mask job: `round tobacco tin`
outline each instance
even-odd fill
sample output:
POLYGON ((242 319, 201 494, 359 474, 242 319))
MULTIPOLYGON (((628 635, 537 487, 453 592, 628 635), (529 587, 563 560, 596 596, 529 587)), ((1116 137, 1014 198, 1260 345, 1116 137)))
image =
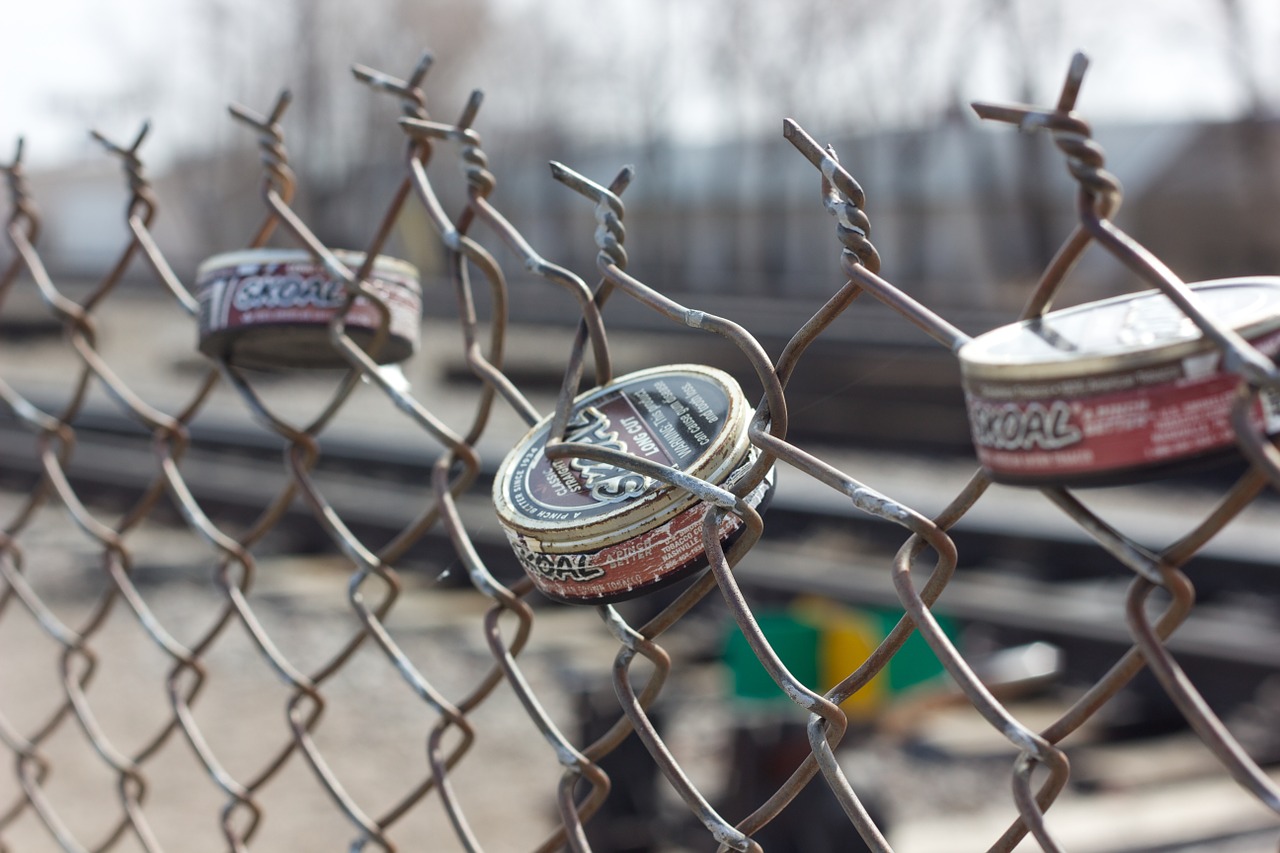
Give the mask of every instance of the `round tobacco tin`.
MULTIPOLYGON (((1239 377, 1223 371, 1220 351, 1168 297, 1154 290, 1084 304, 992 330, 965 344, 958 352, 973 441, 981 464, 996 482, 1032 485, 1100 485, 1142 481, 1228 454, 1236 441, 1229 414, 1239 377)), ((1280 350, 1280 277, 1219 279, 1190 286, 1206 313, 1232 329, 1270 359, 1280 350)), ((1253 413, 1254 425, 1269 436, 1280 432, 1280 396, 1265 391, 1253 413)))
MULTIPOLYGON (((349 365, 329 338, 329 323, 347 302, 345 282, 331 275, 306 250, 252 249, 217 255, 204 261, 197 270, 196 293, 200 305, 199 326, 199 350, 207 355, 243 367, 272 368, 335 368, 349 365)), ((387 338, 375 358, 381 364, 403 361, 417 349, 421 319, 421 295, 417 270, 409 263, 384 256, 376 257, 368 283, 380 296, 390 314, 387 338)), ((380 324, 381 314, 369 299, 359 295, 345 316, 345 332, 361 347, 368 350, 380 324)), ((361 252, 337 251, 333 254, 350 269, 358 269, 366 257, 361 252)))
MULTIPOLYGON (((679 579, 708 564, 700 530, 709 505, 684 490, 613 465, 580 458, 549 460, 543 452, 550 428, 549 417, 535 426, 506 457, 495 479, 493 495, 497 513, 519 561, 538 589, 553 599, 573 603, 600 604, 636 596, 679 579)), ((667 465, 717 485, 731 487, 757 457, 746 438, 752 410, 737 383, 725 372, 699 365, 675 365, 638 371, 577 397, 571 410, 567 440, 616 450, 667 465)), ((762 509, 773 489, 773 470, 745 499, 750 505, 762 509)), ((742 531, 738 516, 725 514, 718 531, 726 545, 742 531)))

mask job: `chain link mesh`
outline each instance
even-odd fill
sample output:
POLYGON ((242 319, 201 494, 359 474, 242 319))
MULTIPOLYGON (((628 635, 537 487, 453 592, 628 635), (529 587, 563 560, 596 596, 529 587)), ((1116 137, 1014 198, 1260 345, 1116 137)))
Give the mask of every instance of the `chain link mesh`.
MULTIPOLYGON (((266 116, 233 106, 234 117, 259 136, 267 214, 248 246, 265 246, 275 233, 305 249, 348 285, 349 300, 330 326, 330 339, 350 365, 319 414, 301 423, 280 414, 247 374, 224 361, 207 367, 183 404, 156 409, 115 373, 98 346, 100 316, 129 267, 141 261, 190 323, 200 309, 151 234, 158 207, 138 156, 147 128, 127 147, 98 138, 122 162, 131 196, 126 213, 128 240, 112 270, 85 298, 72 299, 53 283, 36 248, 41 226, 23 174, 21 145, 7 172, 12 208, 6 231, 15 256, 0 280, 0 299, 30 282, 79 364, 61 408, 40 408, 0 376, 0 399, 32 437, 41 472, 38 485, 6 511, 0 541, 0 624, 30 621, 55 652, 56 689, 35 719, 16 719, 0 698, 0 731, 18 788, 0 807, 0 849, 18 824, 35 822, 65 850, 161 850, 150 770, 176 749, 194 761, 219 791, 215 811, 226 850, 249 850, 267 819, 272 785, 294 784, 301 766, 349 827, 351 849, 432 849, 431 840, 398 833, 435 801, 462 850, 482 849, 474 807, 456 783, 487 736, 485 708, 514 701, 531 722, 560 767, 558 783, 544 794, 557 813, 549 836, 526 845, 537 850, 589 850, 586 827, 609 794, 610 781, 600 764, 634 732, 675 793, 720 850, 761 851, 755 836, 812 783, 830 788, 854 832, 873 850, 891 848, 835 754, 850 725, 842 704, 880 674, 914 632, 922 636, 970 704, 1008 743, 1016 818, 988 848, 1011 851, 1029 832, 1044 850, 1061 850, 1045 818, 1070 777, 1061 745, 1144 668, 1151 671, 1226 772, 1270 810, 1280 812, 1280 792, 1222 725, 1164 645, 1194 607, 1194 588, 1181 567, 1267 487, 1280 488, 1280 453, 1247 417, 1261 394, 1280 390, 1276 365, 1201 311, 1183 283, 1111 223, 1121 195, 1087 126, 1072 110, 1085 66, 1078 60, 1055 110, 979 106, 980 114, 1051 132, 1080 186, 1080 224, 1045 273, 1022 316, 1043 314, 1079 255, 1095 241, 1168 295, 1219 349, 1239 382, 1233 414, 1237 443, 1251 465, 1211 511, 1168 548, 1150 551, 1062 488, 1042 492, 1132 576, 1124 607, 1133 646, 1056 721, 1034 728, 1019 720, 981 681, 932 612, 958 565, 957 548, 947 532, 982 498, 991 481, 980 471, 935 517, 928 517, 788 440, 786 386, 810 345, 863 295, 885 303, 952 352, 969 337, 881 277, 863 190, 835 156, 789 120, 784 135, 820 172, 821 200, 834 218, 846 283, 795 335, 775 363, 747 330, 727 319, 679 304, 627 273, 622 195, 633 174, 626 168, 606 187, 554 163, 553 176, 595 205, 599 281, 595 286, 543 258, 489 200, 496 183, 472 123, 481 104, 477 94, 453 125, 430 119, 422 92, 429 56, 404 80, 361 67, 356 78, 401 100, 406 169, 357 270, 346 267, 290 207, 294 184, 283 136, 287 92, 266 116), (595 459, 646 473, 713 504, 702 525, 709 567, 644 624, 632 624, 613 606, 599 606, 599 642, 616 644, 611 677, 618 704, 615 722, 596 740, 579 743, 554 720, 564 702, 551 685, 536 689, 521 655, 543 618, 529 605, 530 582, 503 583, 489 568, 458 505, 480 477, 479 445, 498 406, 532 426, 542 414, 503 369, 507 342, 506 280, 502 263, 471 232, 486 228, 527 271, 567 292, 581 317, 553 413, 548 457, 595 459), (905 538, 887 570, 905 614, 880 645, 831 689, 820 693, 793 676, 766 636, 733 571, 763 534, 763 519, 743 498, 779 463, 846 497, 858 511, 900 527, 905 538), (602 309, 614 294, 632 299, 683 327, 718 336, 739 350, 760 383, 749 441, 760 452, 747 474, 729 490, 614 451, 562 439, 590 350, 596 386, 613 379, 602 309), (652 712, 674 670, 663 636, 713 592, 719 595, 755 656, 791 702, 806 714, 809 752, 749 815, 731 820, 717 811, 661 733, 652 712), (416 195, 447 254, 467 364, 477 379, 467 425, 456 429, 370 356, 386 341, 388 312, 366 280, 404 205, 416 195), (315 474, 322 435, 359 386, 372 385, 438 449, 426 495, 400 533, 376 547, 358 536, 329 501, 315 474), (417 701, 425 724, 419 773, 388 803, 364 802, 338 766, 351 764, 323 743, 330 685, 372 662, 381 656, 417 701), (324 654, 282 647, 251 595, 267 540, 301 501, 346 572, 350 620, 324 639, 324 654), (217 521, 190 489, 184 467, 192 421, 207 408, 216 387, 229 387, 258 424, 284 442, 283 481, 250 523, 235 528, 217 521), (443 534, 452 553, 441 561, 462 567, 474 592, 488 661, 444 683, 433 675, 452 649, 414 643, 394 625, 405 588, 404 556, 431 533, 443 534), (150 434, 153 457, 148 486, 109 522, 72 484, 77 417, 95 388, 150 434), (288 723, 267 751, 230 760, 207 731, 227 724, 201 715, 201 698, 217 680, 216 646, 244 642, 284 689, 243 698, 248 707, 280 702, 288 723), (139 578, 141 530, 176 509, 200 560, 215 566, 207 611, 190 620, 161 616, 139 578), (129 662, 103 660, 103 637, 123 621, 143 631, 166 706, 142 737, 116 738, 99 721, 100 705, 157 700, 121 692, 94 673, 129 662), (102 767, 120 805, 109 825, 84 830, 56 804, 62 737, 77 730, 102 767), (49 546, 43 522, 61 507, 75 525, 54 547, 96 561, 102 582, 68 615, 38 592, 49 546), (447 215, 428 177, 428 163, 446 145, 458 146, 469 202, 456 219, 447 215), (382 326, 366 351, 349 337, 343 319, 358 295, 381 307, 382 326), (740 518, 746 533, 725 549, 716 530, 728 513, 740 518), (486 287, 490 316, 480 321, 475 286, 486 287), (1162 610, 1152 617, 1147 604, 1159 589, 1162 610)), ((483 766, 471 772, 502 774, 502 767, 483 766)))

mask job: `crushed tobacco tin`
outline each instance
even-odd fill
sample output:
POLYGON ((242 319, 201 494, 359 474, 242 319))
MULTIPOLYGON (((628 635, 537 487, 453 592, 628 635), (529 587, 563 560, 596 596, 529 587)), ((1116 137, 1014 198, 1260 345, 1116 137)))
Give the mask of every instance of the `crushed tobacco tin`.
MULTIPOLYGON (((549 417, 535 426, 506 457, 495 479, 493 496, 498 515, 521 565, 539 590, 551 598, 570 603, 599 604, 630 598, 675 581, 707 565, 701 526, 710 506, 687 491, 610 464, 579 458, 550 460, 544 453, 550 427, 549 417)), ((700 365, 674 365, 638 371, 579 396, 573 403, 566 440, 621 451, 666 465, 725 488, 731 487, 757 457, 747 438, 752 410, 735 380, 724 372, 700 365)), ((748 504, 762 510, 773 489, 773 471, 745 497, 748 504)), ((742 530, 738 516, 726 513, 719 526, 720 540, 727 546, 742 530)))

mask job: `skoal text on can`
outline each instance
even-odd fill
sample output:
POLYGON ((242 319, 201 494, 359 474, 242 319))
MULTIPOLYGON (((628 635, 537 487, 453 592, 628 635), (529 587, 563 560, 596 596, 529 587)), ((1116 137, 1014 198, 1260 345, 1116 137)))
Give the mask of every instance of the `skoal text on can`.
MULTIPOLYGON (((345 307, 344 332, 361 348, 368 351, 382 322, 382 311, 366 296, 358 295, 348 309, 347 283, 332 274, 308 252, 300 250, 252 249, 213 256, 198 267, 195 291, 199 304, 199 349, 207 355, 244 368, 338 368, 349 364, 330 340, 330 323, 345 307)), ((385 256, 376 257, 367 284, 387 313, 387 338, 373 357, 381 364, 401 362, 416 351, 420 336, 422 301, 417 270, 409 263, 385 256)), ((339 251, 333 253, 348 269, 357 270, 364 261, 364 253, 339 251)))
MULTIPOLYGON (((997 482, 1033 485, 1102 485, 1149 479, 1229 455, 1237 442, 1230 411, 1240 378, 1224 370, 1221 352, 1167 295, 1153 290, 1084 304, 992 330, 965 344, 958 352, 974 447, 982 465, 997 482)), ((1280 278, 1262 277, 1217 280, 1190 285, 1196 299, 1211 318, 1236 332, 1269 359, 1280 353, 1280 278)), ((1269 436, 1280 432, 1280 398, 1265 390, 1251 416, 1256 429, 1269 436)))

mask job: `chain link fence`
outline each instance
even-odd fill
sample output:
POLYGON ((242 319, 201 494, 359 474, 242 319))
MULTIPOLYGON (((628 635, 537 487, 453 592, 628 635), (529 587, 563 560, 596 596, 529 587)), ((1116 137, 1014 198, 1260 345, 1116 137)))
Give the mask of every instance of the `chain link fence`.
POLYGON ((0 850, 34 827, 65 850, 165 850, 165 762, 194 763, 214 792, 202 798, 227 850, 254 850, 270 824, 295 825, 338 814, 351 849, 590 849, 589 830, 612 788, 602 763, 639 741, 645 763, 663 776, 710 849, 761 851, 757 836, 810 786, 826 786, 844 813, 848 843, 889 851, 885 833, 836 754, 851 727, 846 702, 870 685, 914 634, 924 639, 965 699, 1008 744, 1008 783, 1016 815, 999 837, 963 840, 963 846, 1010 851, 1030 834, 1043 850, 1057 850, 1051 810, 1071 775, 1062 745, 1146 667, 1229 776, 1270 810, 1280 812, 1280 790, 1221 723, 1165 646, 1195 605, 1184 565, 1266 489, 1280 487, 1280 455, 1250 412, 1280 384, 1273 361, 1205 312, 1188 287, 1111 222, 1121 195, 1085 122, 1072 110, 1085 67, 1079 58, 1054 109, 980 106, 982 115, 1051 133, 1079 184, 1080 223, 1035 288, 1022 317, 1043 315, 1083 250, 1096 242, 1173 301, 1217 351, 1234 379, 1233 441, 1249 462, 1247 472, 1171 546, 1154 552, 1090 510, 1071 490, 1041 485, 1040 491, 1133 577, 1122 608, 1133 646, 1069 708, 1046 726, 1025 724, 983 683, 932 610, 958 565, 950 529, 982 498, 992 479, 981 470, 932 518, 787 440, 787 386, 812 342, 861 299, 885 303, 950 352, 970 341, 963 332, 882 278, 862 190, 849 171, 791 120, 784 136, 819 172, 820 199, 834 219, 845 283, 795 335, 776 362, 735 322, 675 302, 628 273, 622 196, 633 175, 625 168, 606 186, 553 163, 553 175, 595 208, 599 279, 595 284, 542 258, 490 199, 496 184, 473 124, 481 104, 477 94, 453 124, 430 118, 421 86, 431 63, 426 57, 406 80, 359 67, 355 77, 402 103, 406 169, 362 258, 353 262, 322 243, 290 206, 294 185, 283 137, 288 94, 265 116, 235 106, 233 117, 260 138, 267 213, 247 247, 279 242, 300 248, 347 287, 325 335, 347 368, 317 415, 294 420, 262 390, 263 378, 225 358, 208 362, 183 404, 159 409, 121 379, 98 345, 100 326, 125 272, 141 263, 193 328, 203 305, 171 268, 150 229, 158 211, 139 156, 146 129, 127 147, 100 140, 122 162, 130 191, 127 241, 113 270, 87 295, 73 300, 46 273, 38 247, 40 221, 24 180, 21 147, 7 171, 12 208, 6 231, 15 256, 0 280, 0 300, 33 285, 79 364, 59 408, 40 408, 0 375, 0 395, 10 416, 30 433, 41 473, 36 488, 5 507, 0 544, 0 626, 54 651, 25 687, 48 689, 36 712, 16 712, 9 696, 0 697, 0 733, 16 785, 0 809, 0 850), (592 646, 612 649, 613 710, 589 738, 565 729, 566 689, 523 653, 540 630, 555 634, 559 611, 532 607, 533 580, 500 578, 472 539, 477 529, 459 504, 476 491, 482 443, 495 411, 505 409, 532 428, 545 416, 507 373, 506 263, 478 238, 483 231, 580 317, 544 442, 548 460, 587 460, 644 477, 692 499, 706 565, 641 622, 632 623, 614 603, 590 604, 600 619, 592 646), (734 572, 765 530, 755 494, 776 466, 787 466, 902 531, 901 548, 884 569, 905 613, 880 644, 823 693, 793 675, 763 629, 734 572), (692 334, 717 336, 738 350, 759 381, 746 431, 750 447, 734 481, 708 479, 579 437, 571 421, 588 366, 593 387, 614 381, 603 313, 610 298, 633 299, 692 334), (669 741, 654 708, 681 675, 665 639, 704 599, 720 598, 750 651, 806 721, 806 750, 747 815, 722 815, 704 792, 704 772, 669 741), (476 380, 463 426, 414 395, 396 367, 378 363, 395 321, 373 267, 405 204, 417 198, 448 260, 465 358, 476 380), (375 388, 434 450, 429 482, 410 522, 386 542, 370 545, 335 509, 316 475, 322 436, 356 391, 375 388), (228 388, 261 429, 282 440, 284 474, 247 524, 219 523, 188 485, 189 426, 210 404, 215 388, 228 388), (268 540, 300 504, 327 536, 325 554, 308 556, 345 574, 348 620, 317 620, 313 641, 283 645, 254 588, 270 582, 268 540), (72 485, 79 417, 90 394, 102 392, 150 435, 152 455, 146 489, 119 512, 104 513, 72 485), (186 537, 175 562, 214 568, 197 613, 163 613, 146 582, 142 533, 175 513, 186 537), (338 719, 369 735, 385 711, 388 665, 422 730, 417 742, 395 744, 388 754, 415 759, 376 803, 359 785, 392 764, 364 736, 343 744, 338 719), (433 534, 468 581, 467 602, 435 605, 404 569, 405 555, 433 534), (103 781, 97 796, 115 802, 107 822, 89 825, 60 806, 67 749, 91 752, 103 781), (522 793, 546 805, 539 818, 502 836, 496 827, 521 812, 496 786, 524 763, 553 759, 559 768, 522 793), (98 580, 69 612, 45 593, 59 553, 97 564, 98 580), (463 164, 470 201, 455 218, 444 211, 427 172, 432 159, 455 154, 463 164), (248 667, 255 660, 274 676, 248 695, 217 699, 221 666, 248 667), (482 657, 406 623, 412 598, 415 617, 482 632, 482 657), (304 810, 273 805, 277 790, 304 785, 325 795, 304 810), (107 659, 106 638, 125 626, 144 639, 127 659, 107 659), (236 729, 275 726, 271 749, 236 748, 236 729), (342 681, 368 688, 368 706, 344 711, 333 701, 342 681), (358 340, 348 322, 360 303, 376 308, 372 332, 358 340), (126 737, 101 723, 104 710, 122 706, 135 724, 126 737), (514 735, 493 711, 514 706, 535 728, 514 735), (65 509, 74 532, 47 525, 65 509), (476 288, 484 288, 487 317, 477 310, 476 288), (426 812, 441 819, 423 830, 426 812))

